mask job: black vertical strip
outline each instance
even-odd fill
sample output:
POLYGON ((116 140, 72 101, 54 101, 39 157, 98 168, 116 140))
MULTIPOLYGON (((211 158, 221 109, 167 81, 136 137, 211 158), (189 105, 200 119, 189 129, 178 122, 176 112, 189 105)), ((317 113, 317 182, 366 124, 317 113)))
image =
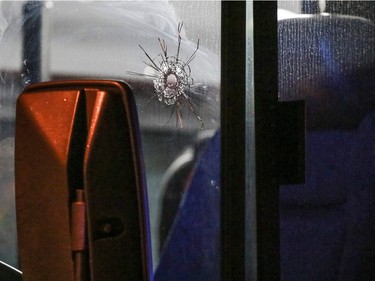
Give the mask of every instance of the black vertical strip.
POLYGON ((280 280, 280 254, 279 221, 279 200, 277 158, 278 160, 277 138, 278 67, 277 36, 277 1, 254 1, 253 6, 254 40, 254 87, 256 162, 256 191, 257 233, 257 259, 258 281, 265 281, 280 280))
POLYGON ((23 15, 24 22, 23 25, 23 66, 22 75, 24 84, 34 83, 41 80, 41 43, 42 11, 43 1, 29 1, 24 4, 23 15))
POLYGON ((76 190, 84 188, 83 170, 84 158, 84 154, 85 150, 83 148, 85 147, 87 138, 87 120, 86 97, 85 92, 82 90, 79 94, 78 101, 74 116, 73 123, 72 133, 69 144, 69 152, 67 162, 68 177, 69 195, 69 202, 73 202, 76 197, 76 190))
POLYGON ((222 273, 221 271, 222 280, 228 281, 233 280, 245 280, 245 253, 246 249, 245 240, 245 149, 246 142, 245 133, 246 94, 245 96, 246 84, 246 1, 231 2, 222 2, 221 49, 221 141, 221 174, 222 198, 221 203, 222 247, 222 273))

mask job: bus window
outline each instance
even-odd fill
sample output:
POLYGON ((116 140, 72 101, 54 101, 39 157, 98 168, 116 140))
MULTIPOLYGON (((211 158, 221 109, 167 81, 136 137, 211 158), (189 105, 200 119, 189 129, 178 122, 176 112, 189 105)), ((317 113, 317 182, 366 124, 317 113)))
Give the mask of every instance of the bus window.
MULTIPOLYGON (((164 225, 160 225, 163 187, 168 169, 183 151, 196 145, 202 136, 211 135, 220 127, 220 2, 216 1, 102 1, 51 1, 37 2, 26 7, 27 2, 11 1, 0 3, 0 85, 1 89, 0 104, 1 138, 0 237, 0 260, 14 266, 19 267, 16 240, 16 224, 14 204, 14 180, 13 159, 15 112, 16 99, 24 87, 34 82, 73 79, 118 79, 126 81, 134 91, 140 124, 149 196, 154 265, 157 266, 159 258, 159 228, 167 229, 164 225)), ((187 175, 180 175, 180 181, 189 181, 187 175)))

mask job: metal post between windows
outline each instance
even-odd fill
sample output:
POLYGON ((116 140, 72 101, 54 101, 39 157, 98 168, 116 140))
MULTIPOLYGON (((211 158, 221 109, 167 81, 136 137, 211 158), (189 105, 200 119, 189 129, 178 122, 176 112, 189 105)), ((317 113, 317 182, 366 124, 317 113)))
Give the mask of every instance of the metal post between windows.
POLYGON ((222 185, 221 197, 222 252, 221 253, 222 265, 221 280, 245 280, 245 253, 246 249, 245 238, 245 209, 246 205, 245 194, 245 159, 245 148, 246 144, 245 131, 245 122, 246 114, 245 107, 246 97, 245 93, 246 87, 246 47, 245 43, 246 33, 246 2, 228 2, 226 1, 222 2, 221 61, 221 187, 222 185))
POLYGON ((277 25, 277 3, 272 1, 255 1, 249 4, 242 2, 222 2, 221 93, 221 173, 222 199, 221 203, 222 229, 222 280, 255 280, 260 281, 279 280, 280 276, 278 184, 277 157, 278 153, 275 140, 277 119, 276 112, 278 88, 277 25), (254 116, 245 116, 249 111, 246 103, 250 102, 246 95, 246 79, 250 79, 246 72, 246 65, 248 60, 253 60, 253 77, 254 81, 253 102, 254 116), (253 29, 253 57, 248 58, 246 51, 246 37, 252 22, 253 29), (252 21, 247 21, 246 5, 252 5, 252 21), (253 123, 249 129, 249 121, 245 118, 250 118, 253 123), (255 163, 247 163, 250 159, 255 163), (254 205, 249 208, 249 203, 254 205), (249 167, 254 171, 248 171, 249 167))

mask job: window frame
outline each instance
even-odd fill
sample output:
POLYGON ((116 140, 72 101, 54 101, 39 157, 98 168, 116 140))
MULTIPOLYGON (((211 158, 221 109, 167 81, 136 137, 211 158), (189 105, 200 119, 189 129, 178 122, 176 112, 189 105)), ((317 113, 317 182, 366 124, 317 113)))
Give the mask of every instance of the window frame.
POLYGON ((221 90, 221 205, 222 264, 221 271, 222 280, 280 280, 280 261, 279 202, 277 163, 278 151, 275 139, 277 132, 278 70, 277 35, 277 1, 228 2, 224 1, 222 5, 221 90))

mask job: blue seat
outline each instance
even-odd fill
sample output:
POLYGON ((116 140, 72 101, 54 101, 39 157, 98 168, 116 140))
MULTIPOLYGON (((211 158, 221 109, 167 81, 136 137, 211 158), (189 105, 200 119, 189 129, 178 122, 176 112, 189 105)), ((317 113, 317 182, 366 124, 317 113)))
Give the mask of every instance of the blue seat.
POLYGON ((344 16, 302 18, 279 22, 279 88, 281 100, 305 99, 306 105, 306 181, 305 185, 280 186, 281 267, 282 280, 375 280, 375 228, 373 224, 375 217, 375 50, 375 25, 369 21, 359 18, 344 16))
POLYGON ((206 148, 200 157, 199 163, 204 161, 204 165, 197 165, 188 192, 185 193, 181 203, 180 209, 174 223, 172 232, 163 250, 157 270, 155 273, 155 280, 161 281, 168 280, 190 281, 193 280, 212 281, 219 280, 220 265, 219 260, 220 230, 220 153, 218 153, 220 146, 220 137, 218 133, 206 144, 206 148))
POLYGON ((282 280, 345 280, 349 281, 362 280, 375 280, 375 146, 375 112, 367 115, 358 128, 350 130, 335 130, 311 131, 306 134, 306 183, 302 185, 280 186, 280 218, 281 258, 282 280))
MULTIPOLYGON (((279 21, 279 84, 281 100, 306 99, 306 183, 299 185, 285 185, 280 187, 280 232, 281 254, 281 280, 288 281, 366 281, 375 280, 375 78, 375 27, 371 22, 356 18, 331 16, 279 21)), ((201 155, 192 182, 181 203, 179 211, 161 257, 160 263, 155 275, 155 280, 219 280, 220 242, 220 187, 220 167, 219 163, 220 137, 219 131, 201 155)))

